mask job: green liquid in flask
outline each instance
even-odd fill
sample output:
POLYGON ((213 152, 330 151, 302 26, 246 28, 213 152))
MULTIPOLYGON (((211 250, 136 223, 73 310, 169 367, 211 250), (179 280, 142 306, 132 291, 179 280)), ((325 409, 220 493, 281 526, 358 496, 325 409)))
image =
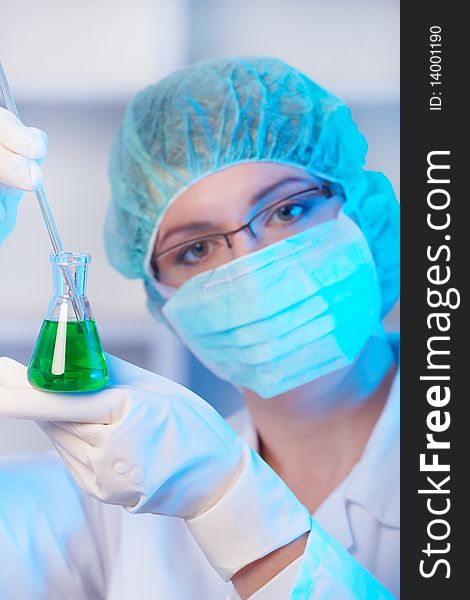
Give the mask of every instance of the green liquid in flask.
POLYGON ((106 386, 109 376, 105 357, 94 320, 90 319, 79 321, 60 322, 45 319, 36 343, 28 369, 28 379, 32 386, 42 390, 60 392, 79 392, 96 391, 106 386))

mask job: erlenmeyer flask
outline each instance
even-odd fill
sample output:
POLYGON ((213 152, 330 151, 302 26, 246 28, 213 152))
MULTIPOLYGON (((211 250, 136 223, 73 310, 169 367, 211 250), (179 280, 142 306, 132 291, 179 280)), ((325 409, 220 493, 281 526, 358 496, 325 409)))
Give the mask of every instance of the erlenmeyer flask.
POLYGON ((38 336, 28 368, 28 378, 31 385, 42 390, 62 392, 84 392, 102 389, 108 383, 108 368, 97 329, 86 294, 87 269, 92 256, 85 254, 62 252, 50 257, 53 270, 54 293, 38 336), (83 321, 77 318, 61 269, 62 264, 67 266, 74 282, 85 312, 83 321))

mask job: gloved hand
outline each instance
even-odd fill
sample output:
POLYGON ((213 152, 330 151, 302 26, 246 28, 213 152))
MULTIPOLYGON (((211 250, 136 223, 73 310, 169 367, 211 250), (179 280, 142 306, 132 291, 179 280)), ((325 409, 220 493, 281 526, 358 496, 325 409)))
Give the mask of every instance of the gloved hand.
POLYGON ((108 355, 111 387, 93 394, 53 394, 35 390, 28 383, 24 366, 8 358, 0 358, 0 416, 35 420, 47 434, 80 487, 101 501, 121 505, 131 512, 150 512, 185 518, 194 537, 216 570, 227 580, 241 568, 296 538, 310 529, 309 513, 262 459, 248 447, 214 409, 195 394, 178 384, 108 355))
POLYGON ((7 110, 0 107, 0 245, 12 231, 16 222, 18 204, 24 190, 36 190, 42 183, 42 172, 37 161, 41 161, 46 156, 47 148, 47 137, 45 133, 35 127, 25 127, 17 117, 7 110))

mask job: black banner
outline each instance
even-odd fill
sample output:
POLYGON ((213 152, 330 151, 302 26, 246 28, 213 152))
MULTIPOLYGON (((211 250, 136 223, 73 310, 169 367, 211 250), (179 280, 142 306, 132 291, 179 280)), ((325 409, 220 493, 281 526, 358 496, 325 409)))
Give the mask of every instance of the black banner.
POLYGON ((465 173, 469 173, 468 152, 462 147, 469 130, 466 92, 468 81, 465 57, 469 55, 463 13, 458 14, 457 3, 431 1, 419 4, 401 4, 401 116, 402 298, 402 363, 402 430, 402 544, 401 553, 402 573, 401 598, 451 599, 469 596, 466 583, 469 574, 467 540, 470 530, 467 514, 470 504, 467 490, 470 433, 467 420, 469 398, 466 381, 470 366, 466 364, 469 327, 466 309, 470 232, 468 187, 464 183, 465 173))

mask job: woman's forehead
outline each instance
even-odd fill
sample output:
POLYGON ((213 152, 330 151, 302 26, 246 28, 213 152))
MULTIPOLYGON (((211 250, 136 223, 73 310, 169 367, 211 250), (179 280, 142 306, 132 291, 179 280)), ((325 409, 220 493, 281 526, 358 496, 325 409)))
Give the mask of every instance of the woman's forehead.
POLYGON ((285 190, 288 194, 290 189, 303 183, 309 184, 322 181, 308 173, 303 169, 295 166, 266 162, 253 162, 234 165, 209 175, 197 181, 176 198, 165 214, 161 224, 160 229, 176 219, 186 218, 195 210, 215 209, 222 210, 233 208, 237 209, 249 206, 261 195, 285 190))

